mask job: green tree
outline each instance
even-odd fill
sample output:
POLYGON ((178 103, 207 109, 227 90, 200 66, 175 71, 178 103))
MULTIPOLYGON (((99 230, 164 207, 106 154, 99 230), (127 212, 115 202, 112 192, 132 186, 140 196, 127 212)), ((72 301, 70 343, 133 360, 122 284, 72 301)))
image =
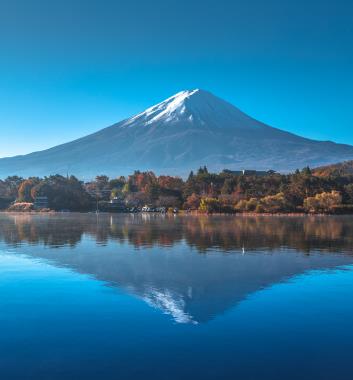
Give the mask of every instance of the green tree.
POLYGON ((31 196, 34 200, 38 196, 47 196, 49 208, 56 210, 68 209, 72 211, 83 211, 91 209, 93 205, 93 200, 84 188, 83 183, 73 176, 68 178, 58 175, 47 177, 41 181, 31 189, 31 196))

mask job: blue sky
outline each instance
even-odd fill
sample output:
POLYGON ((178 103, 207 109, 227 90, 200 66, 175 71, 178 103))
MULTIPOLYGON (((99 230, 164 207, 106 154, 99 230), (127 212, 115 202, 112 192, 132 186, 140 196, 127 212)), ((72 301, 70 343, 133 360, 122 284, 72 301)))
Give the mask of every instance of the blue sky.
POLYGON ((308 0, 304 1, 272 0, 199 0, 153 0, 147 1, 79 0, 0 0, 0 157, 26 153, 56 145, 95 131, 141 111, 183 89, 203 88, 229 101, 250 115, 270 125, 312 138, 353 144, 353 3, 349 0, 308 0))

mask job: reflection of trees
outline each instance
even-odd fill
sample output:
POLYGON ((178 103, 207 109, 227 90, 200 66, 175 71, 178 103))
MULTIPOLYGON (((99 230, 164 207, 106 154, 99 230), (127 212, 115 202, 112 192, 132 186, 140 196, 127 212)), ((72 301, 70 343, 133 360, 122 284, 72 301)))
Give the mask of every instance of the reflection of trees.
POLYGON ((189 220, 186 223, 185 234, 188 244, 196 247, 202 251, 210 247, 217 247, 223 250, 227 250, 243 248, 250 249, 274 249, 280 247, 287 247, 306 252, 316 249, 331 251, 334 250, 343 250, 351 251, 353 246, 353 222, 344 217, 289 217, 267 216, 261 217, 233 217, 225 218, 219 217, 189 220))
POLYGON ((84 230, 83 225, 69 222, 63 218, 59 218, 44 216, 39 216, 31 217, 30 215, 8 216, 0 216, 0 240, 2 240, 9 245, 15 246, 22 243, 39 244, 39 243, 53 247, 58 247, 63 245, 74 246, 80 241, 84 230))
POLYGON ((272 250, 281 247, 287 247, 306 252, 314 250, 331 251, 347 251, 352 252, 353 244, 353 220, 348 217, 282 217, 278 216, 270 217, 263 216, 253 217, 217 216, 189 216, 181 217, 153 215, 108 215, 102 214, 98 216, 91 214, 37 215, 19 215, 1 214, 0 219, 0 240, 10 245, 16 245, 22 242, 33 244, 42 244, 56 247, 64 245, 73 246, 80 242, 83 234, 87 234, 99 244, 106 244, 110 241, 116 241, 122 243, 127 243, 135 247, 170 246, 179 242, 184 239, 188 245, 202 251, 212 248, 228 251, 243 248, 247 250, 264 249, 272 250))

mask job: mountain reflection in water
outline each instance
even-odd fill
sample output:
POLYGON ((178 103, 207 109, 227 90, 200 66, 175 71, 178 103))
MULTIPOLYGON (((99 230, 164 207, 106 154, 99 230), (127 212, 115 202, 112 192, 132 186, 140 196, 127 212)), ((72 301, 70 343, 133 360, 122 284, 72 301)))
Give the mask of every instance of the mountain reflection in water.
POLYGON ((24 253, 30 257, 48 260, 52 265, 68 267, 78 273, 89 274, 113 287, 118 287, 144 300, 150 305, 172 316, 176 323, 203 323, 223 313, 253 293, 311 269, 327 269, 353 263, 353 222, 350 217, 288 217, 186 216, 137 215, 78 214, 28 215, 0 214, 0 244, 15 254, 24 253))

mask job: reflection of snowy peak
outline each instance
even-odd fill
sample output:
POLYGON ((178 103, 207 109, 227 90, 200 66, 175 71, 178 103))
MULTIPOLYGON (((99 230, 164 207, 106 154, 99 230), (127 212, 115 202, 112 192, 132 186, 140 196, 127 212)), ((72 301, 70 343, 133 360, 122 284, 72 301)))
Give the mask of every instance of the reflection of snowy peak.
POLYGON ((328 269, 353 263, 352 248, 353 225, 350 218, 304 218, 298 217, 254 218, 236 217, 150 216, 146 220, 140 215, 77 214, 59 215, 22 215, 0 214, 0 249, 10 247, 14 254, 19 245, 22 252, 35 260, 44 259, 54 266, 69 268, 77 273, 89 275, 146 302, 151 306, 170 316, 178 323, 205 323, 220 315, 260 290, 312 269, 328 269))
POLYGON ((258 169, 291 170, 309 165, 315 166, 353 159, 353 146, 310 140, 266 125, 250 117, 229 103, 205 91, 197 89, 181 92, 135 116, 82 138, 44 151, 16 157, 0 159, 0 178, 8 175, 39 176, 71 173, 86 178, 95 177, 99 172, 113 176, 128 174, 135 170, 154 170, 158 173, 188 174, 190 170, 206 164, 211 170, 234 169, 258 169))
POLYGON ((154 289, 148 289, 143 297, 144 301, 148 303, 149 305, 162 311, 166 314, 171 315, 175 322, 180 323, 190 323, 197 324, 189 314, 185 310, 186 305, 185 301, 181 295, 174 294, 168 290, 162 291, 158 291, 154 289))
POLYGON ((91 275, 113 287, 117 287, 143 300, 153 307, 172 317, 176 323, 204 323, 223 313, 246 298, 253 293, 311 269, 322 268, 333 268, 339 265, 345 265, 353 262, 353 258, 347 256, 329 255, 313 255, 306 257, 291 250, 281 250, 270 255, 266 254, 250 253, 243 256, 240 252, 229 255, 216 254, 204 256, 196 252, 182 252, 181 246, 176 246, 174 250, 162 251, 156 251, 144 250, 143 252, 127 254, 126 249, 116 250, 115 244, 98 250, 93 246, 90 250, 86 246, 76 247, 74 251, 41 249, 31 250, 30 255, 36 258, 44 258, 54 265, 68 267, 77 272, 91 275))

